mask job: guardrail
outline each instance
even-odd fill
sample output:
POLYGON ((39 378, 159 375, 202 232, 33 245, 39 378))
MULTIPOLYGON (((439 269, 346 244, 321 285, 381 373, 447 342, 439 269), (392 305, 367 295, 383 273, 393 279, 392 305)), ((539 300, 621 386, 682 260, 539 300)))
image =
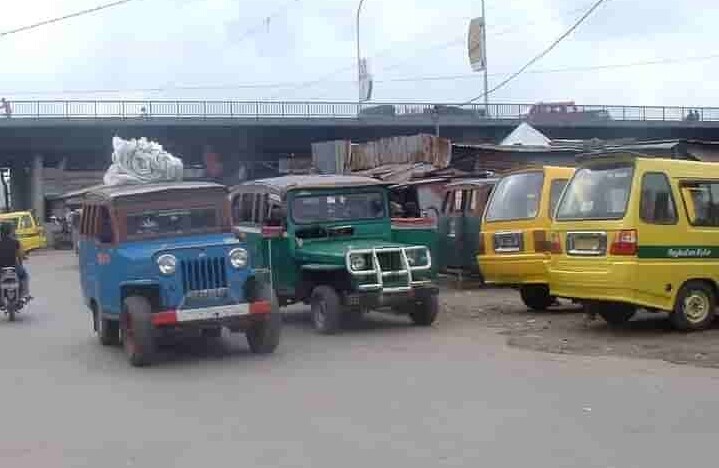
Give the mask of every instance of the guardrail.
MULTIPOLYGON (((235 118, 240 119, 291 118, 316 119, 320 118, 343 119, 396 119, 429 118, 437 120, 450 117, 472 119, 513 120, 528 119, 539 122, 548 121, 555 122, 622 121, 719 121, 719 108, 601 105, 577 105, 549 112, 538 112, 535 104, 470 104, 405 103, 387 104, 362 104, 342 102, 206 101, 13 101, 9 103, 12 111, 7 117, 14 119, 150 119, 154 118, 199 119, 235 118)), ((3 112, 0 108, 0 119, 3 112)))

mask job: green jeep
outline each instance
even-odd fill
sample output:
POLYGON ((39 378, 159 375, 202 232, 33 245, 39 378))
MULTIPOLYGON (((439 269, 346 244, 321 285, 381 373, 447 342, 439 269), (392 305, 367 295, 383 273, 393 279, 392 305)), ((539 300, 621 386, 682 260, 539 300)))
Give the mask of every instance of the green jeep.
POLYGON ((398 220, 394 227, 390 216, 387 184, 371 178, 351 176, 314 176, 288 176, 247 182, 234 188, 230 194, 233 224, 237 236, 246 241, 255 261, 255 267, 270 269, 274 289, 281 305, 302 302, 311 304, 313 326, 317 331, 327 334, 335 333, 346 318, 357 318, 370 309, 385 309, 409 316, 416 325, 429 326, 435 321, 438 311, 436 273, 431 254, 436 242, 436 227, 433 221, 424 219, 398 220))

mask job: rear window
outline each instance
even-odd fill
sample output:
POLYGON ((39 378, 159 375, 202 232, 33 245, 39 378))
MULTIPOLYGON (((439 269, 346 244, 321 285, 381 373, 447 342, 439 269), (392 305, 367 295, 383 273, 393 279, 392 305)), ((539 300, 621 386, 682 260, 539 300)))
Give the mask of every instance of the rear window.
POLYGON ((614 166, 587 167, 579 169, 568 185, 558 207, 556 220, 606 220, 623 218, 627 209, 633 175, 633 166, 614 166))
POLYGON ((531 219, 538 215, 544 176, 542 172, 533 172, 511 175, 503 178, 496 186, 486 213, 486 221, 501 221, 531 219))

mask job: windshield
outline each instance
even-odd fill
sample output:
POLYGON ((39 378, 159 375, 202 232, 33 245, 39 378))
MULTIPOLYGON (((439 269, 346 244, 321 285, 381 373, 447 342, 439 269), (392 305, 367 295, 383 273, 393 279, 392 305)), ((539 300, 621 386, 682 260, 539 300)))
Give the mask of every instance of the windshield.
POLYGON ((631 187, 633 172, 633 166, 620 166, 614 165, 601 167, 583 168, 578 171, 567 187, 561 200, 557 213, 557 220, 572 220, 583 219, 592 220, 619 219, 623 218, 627 208, 631 187))
POLYGON ((294 197, 291 207, 292 217, 295 223, 302 224, 309 224, 340 221, 378 219, 386 218, 386 206, 383 193, 378 191, 366 192, 342 194, 326 194, 294 197))
POLYGON ((171 235, 175 236, 198 233, 208 231, 215 231, 220 228, 219 220, 220 216, 215 208, 194 208, 190 209, 179 209, 149 210, 137 213, 132 213, 127 216, 127 238, 133 238, 151 236, 171 235))
POLYGON ((487 209, 486 221, 500 221, 530 219, 535 218, 538 213, 544 176, 542 172, 532 172, 506 176, 498 183, 487 209))
POLYGON ((8 218, 4 218, 0 219, 0 224, 7 224, 11 225, 13 229, 17 229, 17 228, 19 224, 20 217, 6 217, 8 218))

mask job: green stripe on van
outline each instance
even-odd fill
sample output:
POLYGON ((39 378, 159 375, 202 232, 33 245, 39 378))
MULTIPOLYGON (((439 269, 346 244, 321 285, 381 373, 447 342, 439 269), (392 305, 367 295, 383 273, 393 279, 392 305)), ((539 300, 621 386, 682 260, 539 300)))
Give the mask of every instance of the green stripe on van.
POLYGON ((680 259, 715 259, 719 258, 719 246, 638 246, 638 258, 657 258, 680 259))

